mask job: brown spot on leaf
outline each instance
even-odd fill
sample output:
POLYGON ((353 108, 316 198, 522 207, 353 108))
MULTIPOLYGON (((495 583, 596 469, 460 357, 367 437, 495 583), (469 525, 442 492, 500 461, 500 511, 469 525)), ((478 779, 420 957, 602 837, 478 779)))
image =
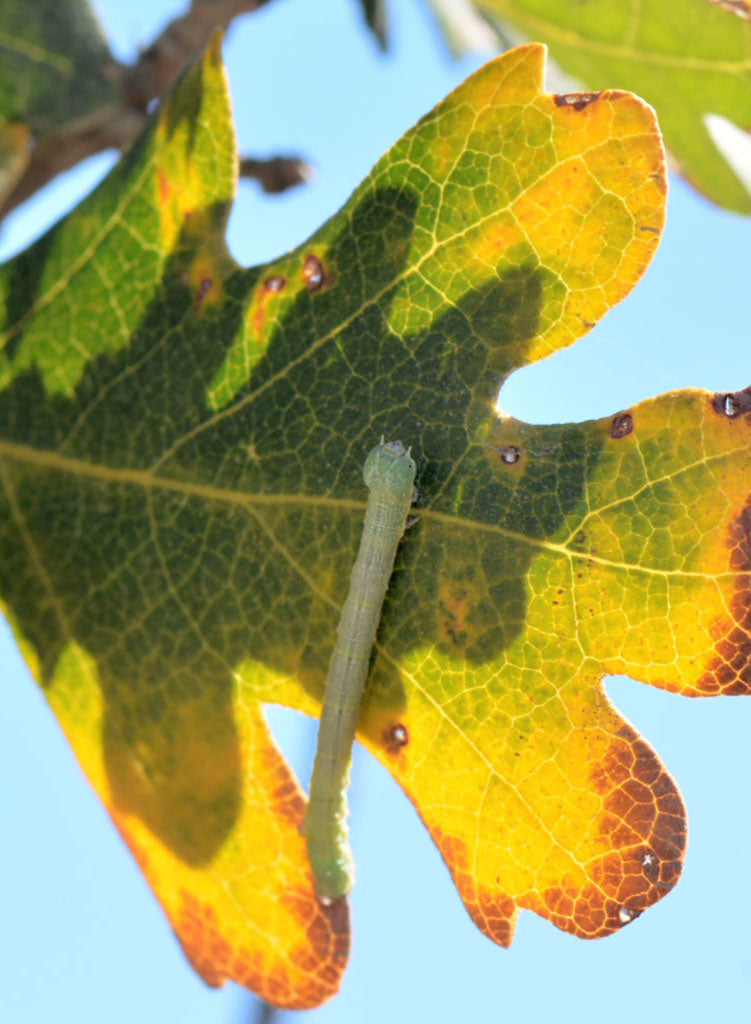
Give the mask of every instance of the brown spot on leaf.
POLYGON ((271 275, 264 280, 263 285, 267 292, 277 293, 282 291, 286 285, 286 279, 281 275, 271 275))
POLYGON ((649 225, 642 225, 638 227, 640 231, 652 233, 656 234, 660 234, 661 229, 657 227, 649 225))
POLYGON ((273 295, 281 292, 286 286, 286 279, 281 275, 271 275, 263 281, 262 286, 256 293, 253 305, 253 311, 251 320, 256 336, 261 338, 265 329, 266 313, 266 303, 273 295))
POLYGON ((751 412, 751 387, 739 391, 726 393, 718 393, 713 396, 711 402, 712 407, 715 412, 730 419, 734 419, 743 414, 751 412))
POLYGON ((560 107, 571 107, 575 110, 580 111, 600 98, 601 92, 597 92, 583 92, 575 93, 555 94, 553 98, 556 105, 560 107))
POLYGON ((503 462, 508 465, 512 465, 517 463, 520 461, 522 454, 521 449, 515 445, 509 445, 502 448, 497 449, 500 457, 503 462))
POLYGON ((168 201, 172 193, 172 186, 164 171, 160 168, 158 171, 158 185, 160 202, 164 204, 168 201))
POLYGON ((444 643, 462 647, 467 641, 467 621, 471 608, 470 596, 466 587, 462 584, 452 580, 442 580, 439 589, 439 636, 444 643))
POLYGON ((200 282, 196 296, 195 303, 196 308, 199 312, 203 305, 213 286, 213 282, 211 278, 205 276, 200 282))
POLYGON ((315 291, 321 288, 325 282, 326 277, 323 265, 320 259, 315 254, 308 254, 305 258, 302 272, 305 285, 309 291, 315 291))
POLYGON ((401 723, 397 723, 384 730, 383 735, 383 741, 388 753, 394 755, 398 754, 409 742, 409 734, 405 725, 401 723))
POLYGON ((633 418, 630 412, 623 412, 615 416, 611 422, 610 435, 613 439, 621 439, 632 433, 634 429, 633 418))
POLYGON ((713 633, 716 638, 716 656, 709 664, 706 672, 697 684, 699 692, 709 694, 738 695, 751 694, 751 578, 751 494, 740 512, 730 525, 726 542, 729 552, 729 566, 737 574, 734 593, 730 601, 731 621, 725 615, 714 624, 713 633))
POLYGON ((659 860, 656 854, 648 848, 642 853, 641 860, 642 869, 647 878, 654 882, 659 876, 659 860))

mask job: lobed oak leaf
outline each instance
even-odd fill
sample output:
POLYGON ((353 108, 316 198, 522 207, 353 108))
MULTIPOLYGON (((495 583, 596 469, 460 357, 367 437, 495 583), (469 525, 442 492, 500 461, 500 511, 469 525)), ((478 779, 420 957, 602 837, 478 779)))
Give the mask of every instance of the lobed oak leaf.
POLYGON ((180 82, 145 135, 94 194, 27 252, 0 269, 2 348, 0 406, 0 594, 21 647, 88 776, 152 885, 192 963, 210 984, 233 977, 282 1007, 314 1006, 337 990, 350 938, 346 903, 324 909, 315 899, 302 836, 304 794, 272 742, 261 709, 270 702, 316 714, 365 507, 362 459, 382 433, 411 445, 418 467, 417 521, 403 541, 383 615, 361 721, 361 738, 398 778, 431 831, 477 924, 498 943, 510 943, 518 907, 529 907, 577 935, 600 936, 627 924, 678 880, 685 838, 684 810, 674 784, 655 755, 604 698, 602 676, 617 670, 683 693, 746 692, 748 685, 748 398, 688 392, 665 396, 603 421, 532 428, 495 411, 497 388, 514 369, 573 342, 633 287, 651 259, 664 221, 665 176, 659 132, 651 108, 630 94, 610 91, 564 103, 542 90, 544 48, 534 44, 509 52, 472 76, 390 149, 338 214, 301 247, 265 266, 242 270, 226 254, 224 230, 237 164, 218 42, 180 82))

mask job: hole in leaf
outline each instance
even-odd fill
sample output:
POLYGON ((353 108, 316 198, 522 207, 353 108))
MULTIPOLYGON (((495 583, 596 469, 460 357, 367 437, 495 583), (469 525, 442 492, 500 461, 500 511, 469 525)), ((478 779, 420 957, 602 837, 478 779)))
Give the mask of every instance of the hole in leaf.
POLYGON ((275 743, 307 792, 309 784, 317 739, 318 721, 305 714, 280 705, 264 705, 264 714, 275 743))

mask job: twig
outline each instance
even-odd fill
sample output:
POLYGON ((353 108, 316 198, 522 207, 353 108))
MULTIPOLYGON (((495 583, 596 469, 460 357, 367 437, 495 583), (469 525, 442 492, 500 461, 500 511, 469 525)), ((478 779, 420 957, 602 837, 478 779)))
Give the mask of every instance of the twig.
POLYGON ((272 1024, 277 1015, 277 1007, 274 1006, 264 1001, 260 1001, 258 1007, 258 1011, 253 1024, 272 1024))
MULTIPOLYGON (((122 151, 132 143, 143 128, 149 104, 166 93, 188 60, 203 47, 215 30, 224 28, 238 15, 256 11, 271 0, 193 0, 188 12, 171 22, 131 67, 114 62, 109 70, 122 101, 102 108, 87 118, 64 126, 57 131, 36 140, 26 169, 0 206, 0 220, 56 176, 86 158, 106 149, 114 148, 122 151)), ((254 161, 259 170, 250 176, 258 177, 266 191, 282 191, 281 180, 287 180, 287 188, 306 180, 310 169, 298 158, 278 157, 268 161, 254 161), (262 164, 273 165, 263 169, 262 164)))
POLYGON ((137 137, 145 122, 145 114, 131 109, 116 110, 108 106, 86 120, 47 135, 37 141, 31 153, 26 169, 0 206, 0 222, 10 212, 59 174, 69 169, 84 159, 96 153, 109 148, 124 149, 137 137))
POLYGON ((304 160, 297 156, 290 156, 279 155, 266 159, 259 159, 247 156, 240 159, 239 172, 241 177, 252 178, 258 181, 264 192, 275 194, 309 181, 312 176, 312 167, 304 160))

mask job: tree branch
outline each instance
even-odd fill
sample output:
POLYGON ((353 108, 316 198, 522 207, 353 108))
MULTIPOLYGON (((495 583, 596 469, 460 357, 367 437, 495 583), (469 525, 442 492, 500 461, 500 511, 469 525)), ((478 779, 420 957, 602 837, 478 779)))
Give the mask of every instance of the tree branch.
POLYGON ((241 177, 252 178, 258 181, 264 192, 272 194, 280 193, 288 189, 309 181, 313 173, 311 165, 298 156, 279 155, 266 159, 260 159, 247 156, 240 159, 239 172, 241 177))
MULTIPOLYGON (((226 28, 237 15, 256 11, 271 0, 194 0, 187 12, 170 23, 132 66, 113 63, 112 73, 121 96, 121 105, 105 107, 80 122, 67 124, 54 133, 36 139, 25 171, 0 205, 0 220, 56 176, 86 158, 106 149, 115 148, 123 151, 133 142, 144 126, 149 103, 165 94, 190 58, 200 51, 215 30, 226 28)), ((309 179, 310 169, 300 158, 279 156, 268 160, 249 160, 247 169, 240 173, 258 179, 266 192, 278 192, 309 179)))
POLYGON ((142 54, 134 67, 127 68, 124 78, 124 94, 129 105, 145 111, 151 100, 163 96, 189 59, 203 47, 208 39, 216 30, 226 28, 234 18, 241 14, 253 12, 266 5, 271 0, 194 0, 186 14, 173 20, 142 54))

